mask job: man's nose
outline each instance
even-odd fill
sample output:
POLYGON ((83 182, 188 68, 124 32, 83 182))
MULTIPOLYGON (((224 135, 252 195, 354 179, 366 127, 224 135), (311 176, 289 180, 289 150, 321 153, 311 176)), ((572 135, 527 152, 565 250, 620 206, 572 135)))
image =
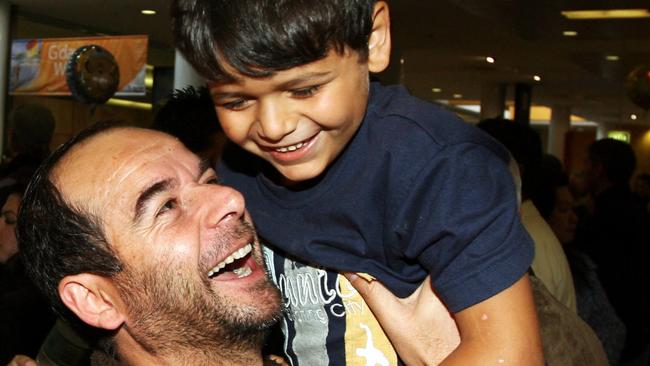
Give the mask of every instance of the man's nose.
POLYGON ((199 190, 198 195, 195 199, 202 203, 204 210, 204 218, 206 226, 211 228, 229 224, 233 220, 238 220, 245 214, 245 201, 241 193, 231 187, 220 185, 209 185, 210 190, 199 190))
POLYGON ((258 110, 257 120, 259 128, 258 133, 263 139, 273 142, 277 142, 294 131, 296 127, 295 119, 290 115, 292 115, 282 103, 274 100, 268 101, 261 101, 258 110))

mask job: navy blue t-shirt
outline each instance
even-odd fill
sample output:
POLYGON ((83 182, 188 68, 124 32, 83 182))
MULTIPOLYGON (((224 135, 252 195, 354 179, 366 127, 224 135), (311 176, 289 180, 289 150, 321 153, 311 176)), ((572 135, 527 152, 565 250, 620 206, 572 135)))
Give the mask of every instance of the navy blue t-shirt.
POLYGON ((243 193, 259 233, 271 250, 266 250, 266 258, 275 281, 283 292, 289 312, 283 326, 287 336, 286 351, 294 364, 350 364, 353 352, 366 358, 378 355, 370 341, 376 342, 378 337, 364 319, 354 322, 358 335, 365 335, 362 347, 344 349, 341 342, 349 343, 351 318, 361 313, 365 303, 354 305, 345 301, 352 296, 340 288, 347 286, 336 271, 366 272, 379 279, 398 296, 405 297, 414 291, 427 275, 431 274, 433 286, 452 312, 457 312, 493 296, 511 285, 526 272, 533 258, 533 243, 519 221, 515 185, 508 169, 510 156, 504 148, 481 131, 440 108, 411 96, 403 87, 386 87, 372 83, 365 118, 352 140, 330 167, 314 184, 297 189, 274 184, 268 176, 270 165, 236 148, 226 152, 218 171, 224 183, 235 187, 243 193), (307 338, 321 337, 310 344, 307 338))

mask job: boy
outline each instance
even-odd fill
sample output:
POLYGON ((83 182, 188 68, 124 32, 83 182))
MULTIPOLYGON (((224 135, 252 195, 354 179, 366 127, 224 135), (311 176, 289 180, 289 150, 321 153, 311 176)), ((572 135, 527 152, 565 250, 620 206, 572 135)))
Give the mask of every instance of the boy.
MULTIPOLYGON (((462 343, 442 364, 541 364, 541 350, 533 302, 526 273, 533 256, 532 244, 518 220, 515 189, 507 168, 509 155, 501 146, 447 113, 408 95, 403 88, 388 88, 369 82, 369 72, 380 72, 388 66, 390 52, 389 9, 383 0, 255 0, 239 1, 175 0, 172 5, 173 30, 179 50, 208 81, 219 119, 227 136, 240 147, 226 152, 218 170, 224 182, 243 192, 261 235, 273 250, 266 253, 271 274, 283 293, 288 311, 282 325, 285 335, 284 350, 291 364, 386 365, 400 362, 367 306, 337 271, 366 272, 377 278, 399 297, 410 295, 428 275, 444 303, 454 313, 462 343)), ((407 352, 400 354, 406 361, 427 363, 433 356, 419 359, 407 352)), ((422 340, 413 337, 393 340, 416 344, 422 340)))

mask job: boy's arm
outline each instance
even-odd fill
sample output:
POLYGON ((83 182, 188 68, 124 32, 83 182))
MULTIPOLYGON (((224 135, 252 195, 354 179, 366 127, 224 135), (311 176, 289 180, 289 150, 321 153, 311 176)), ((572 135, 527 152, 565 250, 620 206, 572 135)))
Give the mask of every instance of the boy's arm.
POLYGON ((347 274, 348 278, 363 297, 381 324, 402 360, 408 365, 471 365, 475 364, 516 365, 520 364, 533 365, 543 365, 543 357, 536 315, 529 281, 526 275, 509 288, 486 300, 456 314, 457 330, 452 318, 432 290, 428 278, 416 292, 407 298, 403 299, 398 298, 377 281, 368 282, 358 276, 347 274), (456 348, 457 343, 460 330, 460 345, 456 348))
POLYGON ((513 285, 492 297, 459 312, 455 316, 461 339, 460 345, 440 365, 481 365, 485 364, 504 365, 543 365, 543 354, 538 322, 529 277, 525 275, 513 285))

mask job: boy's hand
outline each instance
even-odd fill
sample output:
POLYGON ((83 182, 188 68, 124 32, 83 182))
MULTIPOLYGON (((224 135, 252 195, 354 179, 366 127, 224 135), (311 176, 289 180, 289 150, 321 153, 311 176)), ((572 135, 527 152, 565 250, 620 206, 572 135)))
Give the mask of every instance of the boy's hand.
POLYGON ((401 359, 408 365, 437 365, 449 355, 460 343, 459 333, 455 321, 431 288, 429 276, 412 295, 406 298, 398 298, 377 280, 368 280, 354 273, 343 273, 359 293, 370 308, 391 341, 401 359))
POLYGON ((10 362, 7 366, 37 366, 37 363, 32 359, 27 356, 21 355, 16 355, 10 362))

